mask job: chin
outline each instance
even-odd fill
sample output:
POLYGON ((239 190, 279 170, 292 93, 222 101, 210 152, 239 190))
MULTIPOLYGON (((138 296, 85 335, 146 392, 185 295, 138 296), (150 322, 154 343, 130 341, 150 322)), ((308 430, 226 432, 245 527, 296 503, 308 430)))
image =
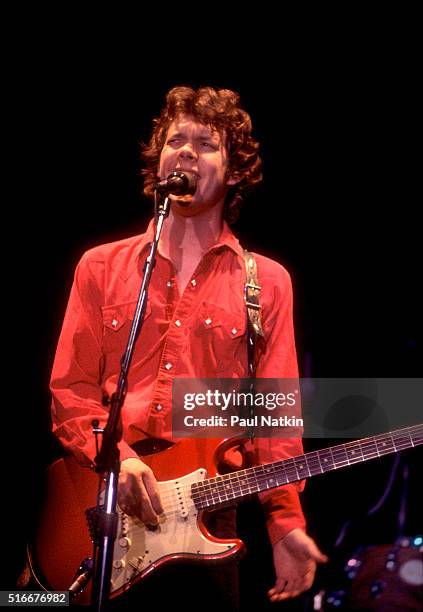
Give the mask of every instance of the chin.
POLYGON ((177 212, 186 216, 191 216, 197 212, 198 212, 198 204, 194 203, 192 195, 184 195, 186 196, 181 196, 174 199, 172 197, 172 205, 177 212))

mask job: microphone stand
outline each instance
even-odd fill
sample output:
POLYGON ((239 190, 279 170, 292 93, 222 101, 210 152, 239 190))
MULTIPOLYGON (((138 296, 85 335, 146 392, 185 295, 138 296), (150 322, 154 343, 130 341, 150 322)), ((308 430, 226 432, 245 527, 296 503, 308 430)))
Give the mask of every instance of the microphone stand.
POLYGON ((116 511, 117 500, 118 480, 120 468, 120 455, 118 444, 122 436, 121 413, 127 390, 127 380, 135 343, 143 324, 147 302, 149 285, 156 258, 156 253, 164 220, 169 215, 170 200, 167 194, 162 204, 157 207, 157 196, 155 192, 155 205, 156 221, 155 236, 151 246, 150 254, 145 262, 143 279, 125 352, 121 360, 121 368, 116 390, 111 397, 109 417, 105 428, 101 431, 93 422, 94 430, 103 434, 101 448, 95 459, 95 469, 100 475, 100 483, 105 480, 104 505, 100 505, 99 498, 97 504, 98 528, 97 542, 94 547, 94 577, 92 599, 93 609, 99 612, 103 611, 109 599, 114 545, 116 538, 118 522, 118 515, 116 511))

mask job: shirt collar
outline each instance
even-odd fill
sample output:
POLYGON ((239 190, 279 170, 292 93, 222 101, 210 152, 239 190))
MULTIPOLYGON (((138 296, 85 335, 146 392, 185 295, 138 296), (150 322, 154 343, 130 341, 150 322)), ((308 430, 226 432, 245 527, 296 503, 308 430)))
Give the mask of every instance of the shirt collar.
MULTIPOLYGON (((243 258, 243 250, 238 240, 229 227, 226 221, 223 221, 223 226, 221 234, 217 242, 208 249, 207 253, 226 246, 243 258)), ((145 249, 150 246, 154 238, 155 229, 154 226, 154 217, 150 221, 145 233, 141 235, 141 239, 136 252, 137 257, 141 256, 145 249)))

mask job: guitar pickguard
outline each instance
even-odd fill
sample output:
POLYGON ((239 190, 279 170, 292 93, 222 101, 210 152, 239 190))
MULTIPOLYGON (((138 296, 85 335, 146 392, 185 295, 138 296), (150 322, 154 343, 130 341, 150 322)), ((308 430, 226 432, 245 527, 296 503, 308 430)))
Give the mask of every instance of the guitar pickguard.
POLYGON ((192 557, 194 559, 209 557, 216 558, 236 547, 236 543, 222 543, 211 540, 202 532, 197 521, 198 513, 190 494, 191 484, 206 479, 206 470, 200 469, 179 478, 158 483, 160 496, 165 511, 159 518, 159 525, 155 527, 148 527, 135 517, 126 515, 119 508, 119 517, 117 538, 115 543, 111 585, 112 593, 137 579, 140 575, 144 576, 157 567, 163 559, 192 557))

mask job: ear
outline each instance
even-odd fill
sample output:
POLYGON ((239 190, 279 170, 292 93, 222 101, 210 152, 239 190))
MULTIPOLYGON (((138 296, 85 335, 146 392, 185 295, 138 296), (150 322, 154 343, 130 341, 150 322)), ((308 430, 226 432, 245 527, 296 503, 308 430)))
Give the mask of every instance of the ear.
POLYGON ((231 186, 238 184, 242 179, 243 177, 238 172, 234 172, 229 175, 227 180, 226 181, 226 185, 231 186))

